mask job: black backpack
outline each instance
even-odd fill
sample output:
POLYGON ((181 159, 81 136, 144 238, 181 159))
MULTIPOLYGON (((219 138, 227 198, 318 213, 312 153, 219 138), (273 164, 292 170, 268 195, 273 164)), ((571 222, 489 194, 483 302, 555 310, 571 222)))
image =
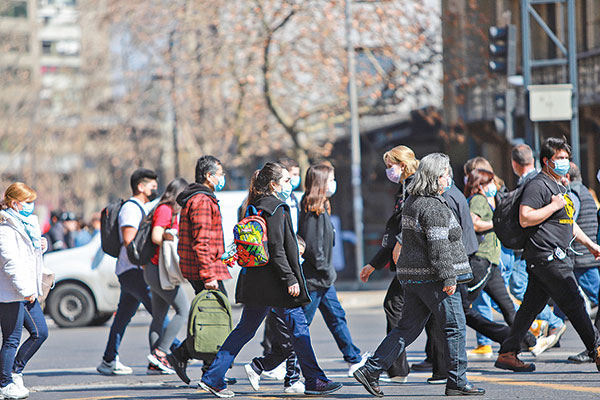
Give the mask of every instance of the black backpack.
POLYGON ((101 227, 100 231, 101 237, 101 246, 103 251, 107 254, 113 257, 118 257, 120 252, 121 244, 119 233, 119 226, 118 219, 119 213, 123 205, 127 202, 134 202, 142 211, 145 214, 144 210, 138 203, 131 200, 126 200, 120 199, 115 202, 110 203, 101 211, 101 227))
POLYGON ((503 246, 509 249, 519 250, 524 248, 529 235, 529 230, 521 227, 519 220, 519 212, 521 200, 525 185, 522 185, 514 190, 506 193, 498 193, 496 197, 496 207, 493 213, 493 229, 503 246))
POLYGON ((156 248, 156 245, 151 241, 152 229, 153 211, 143 218, 141 222, 134 238, 126 248, 129 261, 134 265, 143 266, 149 263, 153 256, 156 248))

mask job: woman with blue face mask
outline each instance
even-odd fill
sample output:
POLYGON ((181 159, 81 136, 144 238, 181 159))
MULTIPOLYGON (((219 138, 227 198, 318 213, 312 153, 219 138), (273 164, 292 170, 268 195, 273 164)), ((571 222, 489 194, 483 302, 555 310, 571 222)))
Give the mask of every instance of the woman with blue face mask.
MULTIPOLYGON (((468 200, 474 227, 479 243, 478 251, 471 257, 470 262, 473 272, 474 278, 468 285, 467 298, 462 302, 471 304, 483 290, 490 296, 499 307, 507 324, 512 325, 515 314, 514 304, 510 298, 499 268, 501 247, 500 242, 493 230, 493 211, 496 206, 495 197, 497 189, 493 172, 483 169, 473 169, 468 175, 467 183, 465 187, 464 193, 468 200)), ((493 340, 500 341, 506 337, 506 327, 499 324, 493 326, 498 333, 489 337, 493 340)), ((477 315, 471 314, 467 316, 467 323, 475 329, 479 330, 477 315)))
POLYGON ((0 352, 0 394, 6 399, 17 399, 26 398, 30 393, 23 383, 22 372, 26 364, 39 348, 48 336, 48 329, 38 299, 42 294, 42 254, 47 248, 46 239, 42 238, 37 216, 33 215, 36 192, 24 183, 17 182, 10 185, 4 193, 4 198, 0 204, 0 323, 2 331, 2 348, 0 352), (30 333, 30 337, 19 347, 23 326, 30 333))

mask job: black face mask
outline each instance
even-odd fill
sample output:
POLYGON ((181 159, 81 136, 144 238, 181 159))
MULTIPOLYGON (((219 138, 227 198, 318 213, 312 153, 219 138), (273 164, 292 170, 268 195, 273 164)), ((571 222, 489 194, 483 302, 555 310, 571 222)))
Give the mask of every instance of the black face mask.
POLYGON ((150 195, 148 197, 149 201, 153 201, 154 200, 158 197, 158 193, 156 189, 152 189, 150 195))

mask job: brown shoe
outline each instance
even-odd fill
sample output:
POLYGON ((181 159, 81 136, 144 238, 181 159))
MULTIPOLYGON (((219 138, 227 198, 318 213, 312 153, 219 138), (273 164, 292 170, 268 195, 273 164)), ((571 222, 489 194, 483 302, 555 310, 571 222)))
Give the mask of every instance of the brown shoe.
POLYGON ((599 372, 600 370, 600 346, 598 346, 595 351, 594 358, 596 366, 599 372))
MULTIPOLYGON (((520 360, 517 356, 516 352, 508 352, 499 354, 495 364, 496 367, 502 369, 511 370, 515 372, 530 372, 535 371, 535 365, 532 363, 525 363, 520 360)), ((600 361, 597 361, 597 366, 598 364, 600 361)))

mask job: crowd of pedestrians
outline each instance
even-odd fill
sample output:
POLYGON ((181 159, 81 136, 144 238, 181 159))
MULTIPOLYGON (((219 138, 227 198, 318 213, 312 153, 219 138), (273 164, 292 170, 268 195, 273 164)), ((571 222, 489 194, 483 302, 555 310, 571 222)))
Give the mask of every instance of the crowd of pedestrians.
MULTIPOLYGON (((231 278, 227 265, 221 213, 216 195, 226 185, 225 166, 214 156, 202 156, 197 160, 193 184, 176 177, 158 200, 158 175, 152 170, 139 168, 130 177, 132 196, 120 206, 116 223, 121 246, 115 266, 121 294, 98 371, 105 375, 130 375, 133 370, 119 360, 119 347, 128 325, 142 303, 153 318, 148 331, 148 374, 175 374, 189 385, 187 366, 191 359, 200 359, 204 362, 199 387, 219 397, 234 397, 228 386, 237 380, 226 376, 241 348, 252 339, 265 320, 264 353, 243 366, 253 390, 260 390, 260 378, 279 370, 284 392, 323 395, 338 391, 343 384, 331 381, 322 370, 312 346, 309 327, 318 309, 348 366, 348 376, 356 378, 370 394, 381 398, 380 376, 385 373, 390 381, 404 384, 411 370, 431 371, 430 384, 445 384, 445 395, 484 395, 486 390, 472 386, 466 375, 468 359, 493 358, 491 341, 501 345, 495 367, 518 372, 534 372, 535 364, 522 362, 517 354, 527 350, 536 356, 559 343, 568 319, 582 340, 585 350, 568 358, 575 363, 595 362, 600 371, 600 316, 592 323, 588 305, 597 306, 600 289, 598 230, 598 201, 583 183, 578 167, 570 161, 570 148, 564 138, 548 138, 542 145, 538 160, 542 169, 536 171, 533 153, 527 145, 516 145, 511 153, 513 171, 519 178, 518 220, 526 238, 522 249, 512 250, 504 246, 492 217, 509 191, 485 158, 475 157, 462 166, 466 177, 461 191, 453 180, 451 160, 445 154, 433 153, 418 160, 410 147, 396 146, 383 155, 387 179, 397 186, 396 198, 377 253, 360 271, 360 279, 366 283, 374 271, 388 267, 394 274, 383 303, 387 324, 386 335, 373 353, 361 351, 354 342, 334 286, 336 278, 332 250, 337 236, 331 221, 331 198, 336 192, 335 168, 328 162, 311 164, 304 177, 304 194, 299 200, 293 192, 301 183, 299 164, 289 158, 267 163, 250 178, 248 195, 237 213, 241 224, 250 215, 259 216, 267 239, 263 243, 269 259, 261 266, 244 268, 238 277, 235 298, 243 307, 240 320, 213 353, 195 353, 193 336, 181 342, 176 337, 186 323, 190 302, 180 285, 188 280, 197 296, 211 291, 227 295, 223 282, 231 278), (142 266, 132 260, 129 248, 147 225, 153 253, 142 266), (405 349, 425 330, 427 334, 426 359, 409 367, 405 349), (466 351, 466 326, 478 332, 476 348, 466 351), (504 322, 493 321, 492 308, 501 312, 504 322), (164 273, 175 263, 177 273, 164 273), (167 315, 171 307, 175 312, 170 319, 167 315)), ((49 335, 39 303, 44 294, 42 252, 85 244, 100 227, 100 215, 92 217, 91 230, 81 230, 74 215, 53 213, 51 229, 43 237, 37 217, 33 213, 36 191, 21 182, 8 186, 0 206, 0 319, 2 330, 0 388, 3 398, 18 399, 29 396, 21 375, 26 364, 49 335), (19 346, 23 327, 31 336, 19 346)))

